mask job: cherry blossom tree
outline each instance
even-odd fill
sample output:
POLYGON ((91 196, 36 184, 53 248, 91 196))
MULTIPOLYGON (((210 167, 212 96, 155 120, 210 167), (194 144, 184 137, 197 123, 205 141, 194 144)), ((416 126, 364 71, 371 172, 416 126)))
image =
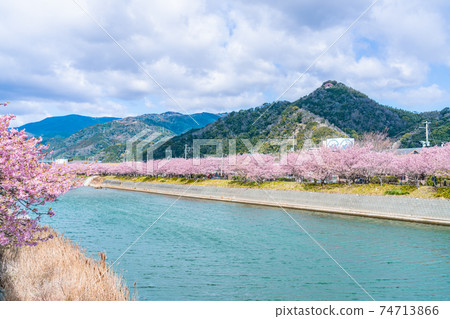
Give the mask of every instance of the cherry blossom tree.
POLYGON ((421 179, 432 174, 447 177, 450 173, 450 143, 443 147, 425 148, 421 150, 420 154, 396 155, 394 150, 379 150, 377 146, 368 142, 364 144, 357 144, 350 148, 343 149, 323 147, 286 154, 280 157, 272 155, 254 153, 229 156, 224 158, 212 157, 193 159, 176 158, 150 161, 146 162, 130 162, 114 164, 103 164, 97 163, 89 165, 81 164, 71 164, 72 172, 77 171, 82 174, 115 175, 121 175, 136 176, 140 175, 157 176, 180 176, 191 177, 197 175, 209 176, 220 172, 225 176, 238 176, 244 179, 249 179, 258 181, 275 179, 279 177, 294 176, 300 181, 315 179, 324 182, 336 176, 345 178, 349 184, 357 178, 364 178, 367 182, 373 177, 377 177, 382 185, 383 176, 391 175, 398 176, 407 176, 418 184, 421 179))
POLYGON ((66 165, 47 164, 40 161, 45 155, 45 147, 38 144, 42 139, 27 138, 25 132, 9 128, 10 122, 16 117, 12 115, 5 115, 0 117, 0 246, 9 245, 19 246, 26 245, 34 245, 51 237, 45 234, 46 227, 41 226, 38 222, 43 215, 53 216, 54 212, 50 209, 39 209, 46 203, 55 201, 57 197, 78 185, 75 175, 71 174, 66 165))

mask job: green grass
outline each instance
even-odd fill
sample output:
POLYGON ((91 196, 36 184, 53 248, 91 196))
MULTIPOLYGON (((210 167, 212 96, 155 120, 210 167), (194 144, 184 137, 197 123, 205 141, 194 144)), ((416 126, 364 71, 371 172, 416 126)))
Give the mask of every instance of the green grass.
POLYGON ((254 181, 229 181, 229 185, 233 186, 248 187, 258 187, 258 188, 262 186, 262 183, 254 181))
POLYGON ((179 178, 178 181, 185 184, 191 184, 195 182, 195 179, 191 178, 179 178))
POLYGON ((303 184, 302 185, 304 190, 309 191, 331 190, 335 189, 340 188, 345 185, 341 184, 333 183, 329 183, 321 185, 320 183, 305 183, 303 184))
POLYGON ((119 176, 110 176, 107 178, 127 181, 157 183, 192 184, 207 186, 245 188, 258 188, 280 190, 287 190, 316 192, 333 193, 382 196, 389 195, 402 196, 418 198, 443 198, 450 199, 450 187, 443 187, 437 188, 429 186, 422 186, 418 188, 416 186, 408 185, 376 184, 351 184, 353 185, 344 184, 330 183, 321 185, 320 183, 300 183, 289 181, 248 181, 230 180, 208 179, 181 178, 175 177, 151 177, 141 176, 137 177, 119 176))
POLYGON ((391 189, 393 190, 388 190, 383 193, 386 195, 406 195, 410 194, 410 192, 399 189, 391 189))
POLYGON ((450 187, 441 187, 436 189, 436 194, 434 194, 434 197, 450 199, 450 187))

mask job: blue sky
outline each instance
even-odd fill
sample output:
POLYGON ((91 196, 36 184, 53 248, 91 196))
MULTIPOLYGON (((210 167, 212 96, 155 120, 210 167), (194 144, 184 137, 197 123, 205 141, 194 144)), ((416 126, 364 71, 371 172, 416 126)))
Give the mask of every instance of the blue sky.
MULTIPOLYGON (((168 111, 191 112, 224 112, 257 106, 274 100, 297 79, 318 56, 371 4, 373 0, 295 0, 273 1, 263 0, 231 1, 177 0, 153 1, 96 1, 77 0, 161 85, 176 102, 171 99, 71 0, 1 0, 0 5, 2 16, 0 23, 0 101, 12 101, 7 108, 0 111, 17 114, 16 126, 48 117, 73 113, 94 116, 125 116, 168 111)), ((327 80, 337 80, 365 93, 380 103, 413 111, 437 110, 450 105, 450 23, 450 2, 443 0, 379 0, 337 44, 323 56, 282 98, 293 101, 309 93, 327 80)))

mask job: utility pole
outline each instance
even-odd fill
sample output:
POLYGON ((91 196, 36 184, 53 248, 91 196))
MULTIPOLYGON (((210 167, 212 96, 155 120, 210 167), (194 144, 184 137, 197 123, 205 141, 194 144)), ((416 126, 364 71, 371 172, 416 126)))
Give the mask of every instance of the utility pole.
POLYGON ((187 158, 187 144, 185 144, 184 157, 186 161, 187 158))
POLYGON ((294 130, 296 129, 294 129, 292 137, 292 152, 295 153, 296 140, 297 132, 294 130))
POLYGON ((426 139, 425 144, 422 140, 422 143, 424 143, 424 146, 428 147, 430 146, 429 137, 429 124, 431 124, 427 121, 425 121, 425 127, 421 127, 419 128, 424 128, 426 131, 426 139))

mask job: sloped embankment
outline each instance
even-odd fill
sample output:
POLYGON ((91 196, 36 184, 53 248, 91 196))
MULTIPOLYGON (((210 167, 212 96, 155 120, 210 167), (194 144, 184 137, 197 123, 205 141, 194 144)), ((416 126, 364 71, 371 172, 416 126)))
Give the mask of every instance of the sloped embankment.
POLYGON ((2 300, 36 301, 65 300, 90 301, 122 301, 131 299, 129 291, 122 279, 109 268, 104 254, 100 254, 100 261, 87 257, 82 249, 68 239, 55 233, 54 238, 33 247, 17 247, 0 249, 0 285, 3 293, 2 300))

